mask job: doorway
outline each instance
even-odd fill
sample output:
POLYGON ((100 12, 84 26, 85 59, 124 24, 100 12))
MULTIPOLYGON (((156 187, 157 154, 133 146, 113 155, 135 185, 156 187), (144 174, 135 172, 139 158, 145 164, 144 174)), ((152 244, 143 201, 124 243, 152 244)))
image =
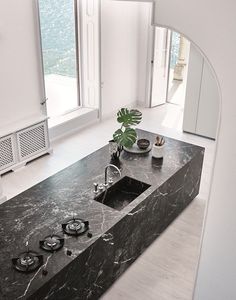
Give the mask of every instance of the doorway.
POLYGON ((188 61, 189 56, 190 42, 178 33, 165 28, 155 27, 154 30, 153 55, 152 66, 152 82, 150 107, 153 107, 167 103, 178 105, 183 108, 184 106, 186 89, 188 61))
POLYGON ((179 131, 186 132, 213 139, 216 138, 219 110, 219 104, 220 102, 217 84, 215 80, 214 75, 209 64, 193 43, 190 43, 185 37, 178 33, 165 28, 157 27, 154 29, 153 50, 152 72, 150 101, 150 108, 157 107, 164 117, 163 126, 179 131))
POLYGON ((171 31, 170 54, 169 72, 168 85, 168 89, 166 102, 177 105, 184 109, 187 82, 188 66, 189 59, 190 43, 189 41, 177 32, 171 31))

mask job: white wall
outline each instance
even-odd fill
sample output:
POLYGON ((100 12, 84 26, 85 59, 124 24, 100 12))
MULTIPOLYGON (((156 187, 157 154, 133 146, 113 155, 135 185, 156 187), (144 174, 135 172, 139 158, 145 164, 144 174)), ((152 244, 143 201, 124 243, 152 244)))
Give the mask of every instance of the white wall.
MULTIPOLYGON (((146 82, 145 82, 148 30, 148 19, 150 23, 150 3, 131 3, 117 2, 109 0, 101 0, 102 22, 101 21, 102 36, 102 80, 104 84, 103 90, 102 113, 105 117, 114 113, 122 106, 135 105, 136 102, 145 103, 145 92, 146 82)), ((36 21, 35 0, 26 0, 22 1, 12 0, 1 0, 0 5, 0 101, 1 106, 0 113, 0 127, 13 123, 39 113, 41 108, 40 103, 43 98, 43 91, 40 71, 38 30, 36 21)))
POLYGON ((236 1, 232 0, 223 1, 219 0, 181 0, 160 0, 156 2, 155 15, 155 24, 168 26, 184 34, 198 45, 209 59, 217 75, 221 89, 222 97, 221 123, 219 133, 215 167, 211 192, 205 226, 199 267, 194 298, 196 300, 220 300, 225 299, 229 300, 236 299, 236 291, 235 287, 236 273, 236 256, 235 252, 236 244, 236 212, 235 189, 236 167, 236 141, 235 137, 236 117, 235 84, 236 56, 236 19, 235 15, 236 9, 236 1))
POLYGON ((147 34, 146 29, 147 4, 137 3, 127 3, 118 1, 102 0, 101 3, 101 71, 102 93, 102 114, 104 118, 115 113, 120 107, 125 106, 134 105, 145 97, 145 83, 143 77, 139 76, 140 72, 145 72, 146 62, 146 53, 147 49, 142 45, 146 45, 147 34))
POLYGON ((19 0, 1 0, 0 3, 0 126, 2 129, 5 125, 28 117, 40 113, 40 102, 42 99, 39 71, 40 66, 38 57, 37 46, 38 41, 36 36, 37 32, 35 25, 35 13, 34 6, 35 2, 32 0, 17 1, 19 0))

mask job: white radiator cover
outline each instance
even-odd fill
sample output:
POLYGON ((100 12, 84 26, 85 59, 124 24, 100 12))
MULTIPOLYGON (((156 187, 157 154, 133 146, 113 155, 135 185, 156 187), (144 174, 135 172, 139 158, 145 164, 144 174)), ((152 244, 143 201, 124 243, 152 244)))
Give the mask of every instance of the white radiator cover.
POLYGON ((11 166, 15 164, 16 162, 16 153, 15 149, 14 136, 12 135, 8 135, 8 136, 1 138, 0 139, 0 170, 2 170, 11 166))
POLYGON ((38 154, 39 153, 46 150, 48 148, 47 135, 45 123, 44 122, 39 124, 38 124, 23 130, 19 131, 17 134, 17 143, 19 150, 19 157, 20 161, 25 160, 25 159, 38 154))
POLYGON ((46 153, 50 153, 51 151, 49 143, 47 119, 36 124, 22 128, 18 130, 0 138, 0 175, 10 170, 14 170, 25 165, 29 161, 38 157, 46 153))

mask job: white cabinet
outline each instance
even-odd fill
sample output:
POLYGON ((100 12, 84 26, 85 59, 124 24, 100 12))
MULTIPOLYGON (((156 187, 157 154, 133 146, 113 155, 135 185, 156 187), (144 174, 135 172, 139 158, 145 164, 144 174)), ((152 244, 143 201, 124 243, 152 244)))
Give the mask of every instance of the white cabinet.
POLYGON ((184 111, 183 130, 187 132, 194 133, 203 136, 215 139, 216 135, 218 120, 220 99, 216 80, 210 67, 208 63, 194 46, 191 43, 188 71, 186 94, 185 106, 184 111))
POLYGON ((198 114, 196 128, 196 132, 197 134, 214 138, 216 137, 217 128, 219 113, 219 105, 220 101, 218 89, 216 81, 208 63, 205 61, 203 66, 202 79, 200 94, 198 110, 198 114))

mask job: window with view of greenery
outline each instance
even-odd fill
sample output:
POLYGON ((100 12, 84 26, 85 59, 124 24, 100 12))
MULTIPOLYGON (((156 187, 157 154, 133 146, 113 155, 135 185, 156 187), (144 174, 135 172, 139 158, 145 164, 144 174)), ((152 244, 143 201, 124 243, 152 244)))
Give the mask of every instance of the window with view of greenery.
POLYGON ((55 116, 63 114, 74 109, 79 106, 78 95, 77 60, 76 25, 77 27, 76 20, 77 12, 76 1, 72 0, 38 0, 39 2, 40 30, 41 29, 42 48, 45 82, 46 95, 48 99, 47 108, 49 116, 55 116))

